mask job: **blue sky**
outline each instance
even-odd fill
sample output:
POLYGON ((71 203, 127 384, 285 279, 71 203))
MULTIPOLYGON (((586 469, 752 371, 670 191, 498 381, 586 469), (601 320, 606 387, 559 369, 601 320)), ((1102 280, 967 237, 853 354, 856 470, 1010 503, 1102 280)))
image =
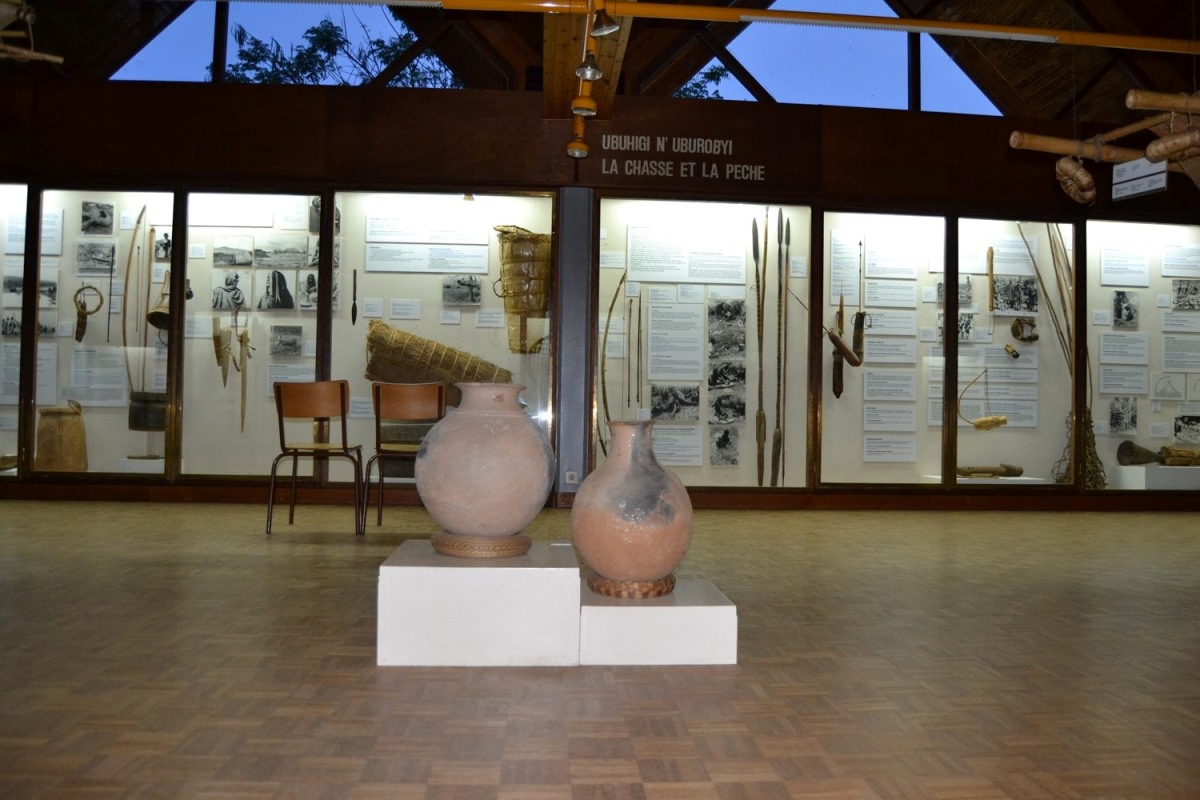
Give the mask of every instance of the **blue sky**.
MULTIPOLYGON (((907 107, 907 76, 906 33, 754 23, 731 43, 729 50, 779 102, 895 108, 907 107)), ((115 75, 115 79, 203 81, 211 55, 214 3, 195 2, 174 24, 115 75)), ((349 31, 357 30, 361 21, 377 36, 388 30, 390 15, 384 6, 308 3, 236 2, 230 4, 230 24, 241 24, 260 39, 274 38, 285 46, 302 41, 303 32, 327 16, 339 22, 344 15, 349 31)), ((922 104, 924 110, 993 115, 999 113, 929 36, 922 35, 922 104)), ((894 16, 882 0, 777 0, 772 8, 876 16, 894 16)), ((732 77, 720 85, 721 96, 730 100, 751 100, 749 93, 732 77)), ((230 43, 229 60, 236 60, 236 46, 230 43)))

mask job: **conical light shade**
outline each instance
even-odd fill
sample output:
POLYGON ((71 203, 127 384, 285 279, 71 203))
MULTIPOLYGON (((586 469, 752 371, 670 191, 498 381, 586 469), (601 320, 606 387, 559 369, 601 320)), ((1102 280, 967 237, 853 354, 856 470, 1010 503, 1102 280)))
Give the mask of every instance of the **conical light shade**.
POLYGON ((600 37, 612 34, 620 29, 620 25, 602 8, 595 13, 591 29, 591 35, 595 37, 600 37))
POLYGON ((580 159, 587 158, 589 153, 589 147, 581 136, 577 136, 568 144, 567 153, 571 158, 580 159))
POLYGON ((583 61, 575 70, 575 74, 584 81, 595 81, 602 78, 603 74, 598 65, 594 53, 588 52, 583 61))

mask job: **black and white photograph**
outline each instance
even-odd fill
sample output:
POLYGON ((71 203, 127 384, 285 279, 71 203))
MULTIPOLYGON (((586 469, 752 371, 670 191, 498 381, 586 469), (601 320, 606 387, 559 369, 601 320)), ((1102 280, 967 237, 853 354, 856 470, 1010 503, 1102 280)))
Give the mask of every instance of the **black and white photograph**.
MULTIPOLYGON (((320 256, 320 237, 315 235, 308 236, 308 266, 316 268, 319 264, 320 256)), ((340 265, 340 237, 334 237, 334 244, 333 266, 336 270, 340 265)))
MULTIPOLYGON (((314 270, 300 270, 295 295, 298 308, 303 311, 315 311, 319 300, 318 289, 318 272, 314 270)), ((332 286, 333 306, 334 311, 338 308, 338 274, 334 273, 332 286)))
POLYGON ((303 325, 270 325, 270 343, 269 352, 272 357, 300 357, 303 352, 303 325))
POLYGON ((76 274, 107 275, 113 272, 116 259, 116 243, 112 240, 77 243, 76 252, 76 274))
POLYGON ((1124 434, 1137 433, 1137 397, 1119 396, 1110 398, 1109 419, 1109 434, 1124 434))
MULTIPOLYGON (((969 275, 963 277, 959 284, 957 301, 960 306, 970 305, 973 301, 973 286, 971 276, 969 275)), ((939 280, 936 287, 937 297, 937 301, 939 305, 944 305, 945 299, 945 284, 944 280, 939 280)))
POLYGON ((746 304, 744 299, 718 299, 709 301, 708 315, 709 359, 744 357, 746 352, 746 304))
POLYGON ((268 272, 256 272, 255 289, 257 300, 255 307, 259 310, 290 310, 295 309, 295 301, 289 285, 294 283, 296 273, 277 270, 272 270, 268 272))
MULTIPOLYGON (((974 326, 974 314, 970 313, 959 313, 958 318, 957 331, 958 337, 958 341, 968 343, 972 341, 974 326)), ((939 311, 938 318, 938 324, 939 340, 944 336, 944 314, 939 311)))
POLYGON ((746 366, 744 360, 736 359, 732 360, 709 361, 708 388, 710 392, 740 387, 744 388, 746 381, 746 366))
MULTIPOLYGON (((308 224, 309 232, 313 234, 319 234, 322 202, 320 196, 315 196, 310 200, 309 211, 309 220, 308 224)), ((340 233, 341 227, 341 215, 340 208, 335 205, 334 216, 334 225, 335 233, 340 233)))
POLYGON ((1039 310, 1039 293, 1036 276, 995 275, 994 280, 994 305, 996 315, 1036 315, 1039 310))
POLYGON ((730 391, 732 392, 710 393, 709 398, 709 414, 708 423, 717 425, 726 425, 744 422, 746 417, 746 404, 744 391, 730 391))
POLYGON ((442 282, 442 300, 444 305, 480 305, 482 301, 482 283, 480 277, 476 275, 444 275, 442 282))
POLYGON ((308 266, 308 238, 307 234, 283 233, 265 233, 254 238, 254 267, 262 269, 275 269, 296 268, 308 266))
POLYGON ((254 252, 254 240, 252 236, 246 235, 228 235, 226 236, 215 236, 213 240, 213 261, 214 267, 240 267, 252 265, 254 252))
POLYGON ((709 464, 713 466, 735 466, 739 464, 739 427, 715 426, 710 428, 709 464))
POLYGON ((22 312, 18 309, 4 309, 0 316, 0 336, 7 337, 19 337, 21 333, 21 326, 22 312))
POLYGON ((1172 279, 1171 309, 1177 311, 1200 310, 1200 280, 1194 279, 1172 279))
POLYGON ((226 269, 217 269, 212 271, 212 296, 211 309, 225 311, 242 310, 249 308, 249 299, 252 282, 251 277, 252 273, 248 270, 226 269))
POLYGON ((153 246, 153 260, 157 262, 170 262, 171 256, 172 241, 170 229, 159 229, 155 231, 153 246))
MULTIPOLYGON (((2 302, 4 307, 21 308, 24 291, 23 269, 19 267, 5 267, 3 275, 3 298, 2 302)), ((39 294, 38 307, 42 309, 53 309, 57 307, 58 284, 58 268, 43 268, 39 280, 39 294)))
POLYGON ((1127 290, 1114 290, 1113 297, 1112 326, 1116 329, 1137 330, 1139 318, 1138 292, 1127 290))
POLYGON ((94 201, 83 201, 81 211, 81 222, 80 233, 87 235, 98 235, 111 236, 114 232, 114 219, 115 211, 114 204, 94 201))
POLYGON ((1200 416, 1194 415, 1183 415, 1175 417, 1174 422, 1174 442, 1177 444, 1200 444, 1200 416))
POLYGON ((650 388, 651 402, 651 419, 666 421, 693 422, 699 421, 700 389, 696 384, 670 384, 652 383, 650 388))

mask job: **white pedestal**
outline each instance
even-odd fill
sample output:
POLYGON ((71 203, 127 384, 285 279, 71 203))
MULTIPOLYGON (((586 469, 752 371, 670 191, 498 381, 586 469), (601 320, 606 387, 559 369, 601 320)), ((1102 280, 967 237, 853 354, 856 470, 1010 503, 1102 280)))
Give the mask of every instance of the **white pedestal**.
POLYGON ((1151 464, 1145 465, 1117 466, 1112 472, 1111 488, 1118 489, 1147 490, 1200 490, 1200 467, 1188 466, 1167 466, 1151 464))
POLYGON ((580 582, 581 612, 579 659, 582 665, 701 665, 737 663, 737 608, 712 582, 701 580, 680 580, 672 593, 658 598, 638 599, 610 598, 591 591, 584 580, 580 582))
POLYGON ((436 553, 428 540, 412 540, 404 542, 380 567, 378 601, 377 660, 378 665, 433 666, 559 666, 579 664, 580 570, 570 542, 536 542, 525 555, 496 559, 457 558, 436 553))

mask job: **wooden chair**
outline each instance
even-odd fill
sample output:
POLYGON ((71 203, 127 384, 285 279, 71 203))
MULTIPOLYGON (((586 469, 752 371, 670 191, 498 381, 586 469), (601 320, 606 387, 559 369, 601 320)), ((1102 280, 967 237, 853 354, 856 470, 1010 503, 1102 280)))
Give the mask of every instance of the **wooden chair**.
POLYGON ((345 457, 353 464, 355 497, 355 533, 362 536, 365 532, 365 509, 363 503, 365 492, 362 475, 362 445, 347 443, 347 417, 350 405, 348 381, 343 380, 294 383, 277 382, 273 385, 279 422, 280 452, 273 461, 271 467, 266 534, 271 533, 278 464, 285 458, 292 458, 291 498, 288 523, 293 523, 296 498, 298 458, 326 459, 330 457, 345 457), (289 441, 286 431, 286 421, 312 420, 313 441, 289 441), (332 438, 332 423, 335 418, 340 420, 340 438, 336 441, 319 441, 332 438), (329 436, 322 436, 321 431, 327 428, 329 436))
POLYGON ((372 467, 379 461, 377 525, 382 525, 385 463, 390 460, 415 461, 423 437, 429 426, 442 418, 445 414, 447 393, 445 383, 418 383, 414 384, 377 382, 371 384, 375 419, 375 452, 366 463, 363 513, 364 523, 369 503, 372 467), (394 436, 385 437, 385 424, 405 423, 410 426, 409 435, 400 437, 398 442, 394 436))

